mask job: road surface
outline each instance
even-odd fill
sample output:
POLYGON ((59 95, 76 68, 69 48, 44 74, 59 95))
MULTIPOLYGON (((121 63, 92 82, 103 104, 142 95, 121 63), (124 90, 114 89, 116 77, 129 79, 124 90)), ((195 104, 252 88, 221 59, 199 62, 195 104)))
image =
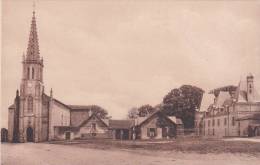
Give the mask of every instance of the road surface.
POLYGON ((1 144, 1 154, 2 165, 116 165, 178 165, 185 165, 189 164, 196 165, 209 165, 207 164, 216 165, 224 165, 229 164, 242 165, 246 164, 255 165, 259 165, 260 159, 260 153, 254 155, 225 153, 219 154, 208 154, 188 153, 184 153, 173 151, 151 151, 139 149, 137 150, 131 149, 113 149, 109 150, 93 149, 79 147, 68 145, 62 145, 43 143, 20 143, 16 144, 6 143, 1 144))

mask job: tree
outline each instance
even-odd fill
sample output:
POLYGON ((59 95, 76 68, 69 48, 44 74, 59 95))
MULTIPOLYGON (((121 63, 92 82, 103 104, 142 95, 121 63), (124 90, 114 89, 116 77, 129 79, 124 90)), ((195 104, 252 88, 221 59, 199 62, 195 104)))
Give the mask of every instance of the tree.
POLYGON ((145 117, 150 114, 154 112, 155 112, 155 107, 154 109, 151 105, 147 104, 145 105, 144 105, 138 108, 138 116, 141 117, 145 117))
POLYGON ((181 88, 171 90, 163 99, 163 110, 167 115, 171 116, 175 116, 182 119, 185 128, 193 128, 194 126, 195 113, 196 109, 201 107, 200 106, 201 102, 204 91, 202 89, 195 86, 188 85, 184 85, 180 87, 181 88))
POLYGON ((99 117, 103 119, 107 117, 108 113, 106 110, 101 107, 97 105, 92 105, 90 108, 91 112, 99 117))
POLYGON ((128 118, 130 119, 134 119, 138 117, 138 108, 134 107, 132 108, 128 111, 128 118))

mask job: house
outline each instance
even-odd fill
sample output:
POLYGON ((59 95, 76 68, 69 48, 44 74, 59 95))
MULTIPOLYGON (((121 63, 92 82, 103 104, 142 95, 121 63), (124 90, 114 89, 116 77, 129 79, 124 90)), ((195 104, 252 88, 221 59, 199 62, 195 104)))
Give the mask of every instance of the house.
POLYGON ((258 131, 260 126, 260 121, 259 117, 260 111, 260 96, 258 92, 254 86, 254 78, 252 74, 249 74, 246 78, 246 80, 241 80, 238 86, 231 85, 218 88, 210 91, 209 93, 215 96, 213 103, 210 105, 206 111, 201 111, 196 113, 196 125, 196 129, 197 135, 209 137, 215 137, 246 136, 255 136, 259 135, 258 131))
POLYGON ((167 116, 160 111, 156 111, 156 112, 152 114, 147 117, 140 117, 134 120, 122 120, 102 119, 95 114, 95 113, 86 118, 84 121, 77 126, 54 126, 54 140, 62 140, 67 139, 65 140, 82 139, 107 139, 124 140, 147 139, 153 139, 174 138, 183 135, 183 125, 182 120, 177 118, 174 116, 167 116))
POLYGON ((132 139, 133 130, 134 126, 134 120, 109 120, 109 127, 112 132, 113 138, 114 139, 128 140, 132 139))
POLYGON ((108 119, 102 119, 97 115, 94 113, 88 117, 78 125, 76 126, 56 126, 54 127, 55 133, 55 140, 62 140, 67 139, 65 140, 80 139, 97 139, 101 138, 103 139, 108 138, 112 138, 111 132, 109 129, 108 123, 108 119))
POLYGON ((136 138, 139 139, 154 139, 173 138, 183 135, 183 128, 184 130, 183 124, 181 119, 177 118, 174 116, 166 116, 163 112, 159 111, 157 111, 145 118, 138 118, 135 120, 135 124, 134 133, 136 134, 136 138))

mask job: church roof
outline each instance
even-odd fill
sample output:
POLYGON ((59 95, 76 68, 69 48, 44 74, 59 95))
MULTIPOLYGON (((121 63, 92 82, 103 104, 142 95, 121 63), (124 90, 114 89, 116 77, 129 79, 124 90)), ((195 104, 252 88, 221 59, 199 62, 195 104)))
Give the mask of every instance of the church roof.
POLYGON ((38 40, 37 29, 36 22, 35 11, 33 11, 33 14, 31 23, 31 27, 30 31, 28 44, 26 56, 26 60, 29 61, 38 61, 40 58, 39 47, 38 40))
MULTIPOLYGON (((96 107, 98 106, 96 105, 70 105, 66 104, 59 100, 55 98, 53 98, 54 101, 64 106, 73 111, 74 110, 79 110, 88 111, 95 108, 96 107)), ((49 97, 48 95, 44 93, 43 96, 49 99, 50 99, 50 95, 49 97)))
POLYGON ((76 110, 89 110, 94 106, 92 105, 68 105, 67 106, 71 108, 69 109, 76 110))

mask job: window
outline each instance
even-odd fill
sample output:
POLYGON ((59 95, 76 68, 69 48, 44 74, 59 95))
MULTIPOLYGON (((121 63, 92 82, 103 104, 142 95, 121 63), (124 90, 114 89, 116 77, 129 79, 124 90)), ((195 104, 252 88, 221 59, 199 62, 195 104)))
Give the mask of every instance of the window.
POLYGON ((91 126, 92 130, 96 130, 96 123, 92 123, 91 126))
POLYGON ((249 93, 252 93, 252 86, 253 85, 249 84, 249 93))
POLYGON ((30 68, 28 66, 27 71, 27 79, 30 79, 30 68))
POLYGON ((210 127, 210 120, 208 120, 208 127, 210 127))
POLYGON ((28 112, 32 112, 33 110, 33 98, 34 97, 30 96, 28 98, 28 112))
POLYGON ((215 131, 213 127, 213 137, 215 135, 215 131))
POLYGON ((227 118, 224 118, 224 125, 228 124, 227 123, 227 118))
POLYGON ((220 119, 217 119, 217 125, 220 126, 220 119))
POLYGON ((156 135, 156 128, 147 128, 147 136, 150 137, 155 137, 156 135))
POLYGON ((34 79, 34 68, 32 68, 32 79, 34 79))
POLYGON ((63 113, 61 116, 61 125, 63 125, 63 113))
POLYGON ((232 117, 232 126, 235 126, 235 117, 232 117))
POLYGON ((93 137, 96 136, 96 131, 97 133, 96 127, 96 123, 91 123, 91 128, 90 132, 93 137))
POLYGON ((215 119, 213 119, 212 124, 213 128, 215 125, 215 119))

